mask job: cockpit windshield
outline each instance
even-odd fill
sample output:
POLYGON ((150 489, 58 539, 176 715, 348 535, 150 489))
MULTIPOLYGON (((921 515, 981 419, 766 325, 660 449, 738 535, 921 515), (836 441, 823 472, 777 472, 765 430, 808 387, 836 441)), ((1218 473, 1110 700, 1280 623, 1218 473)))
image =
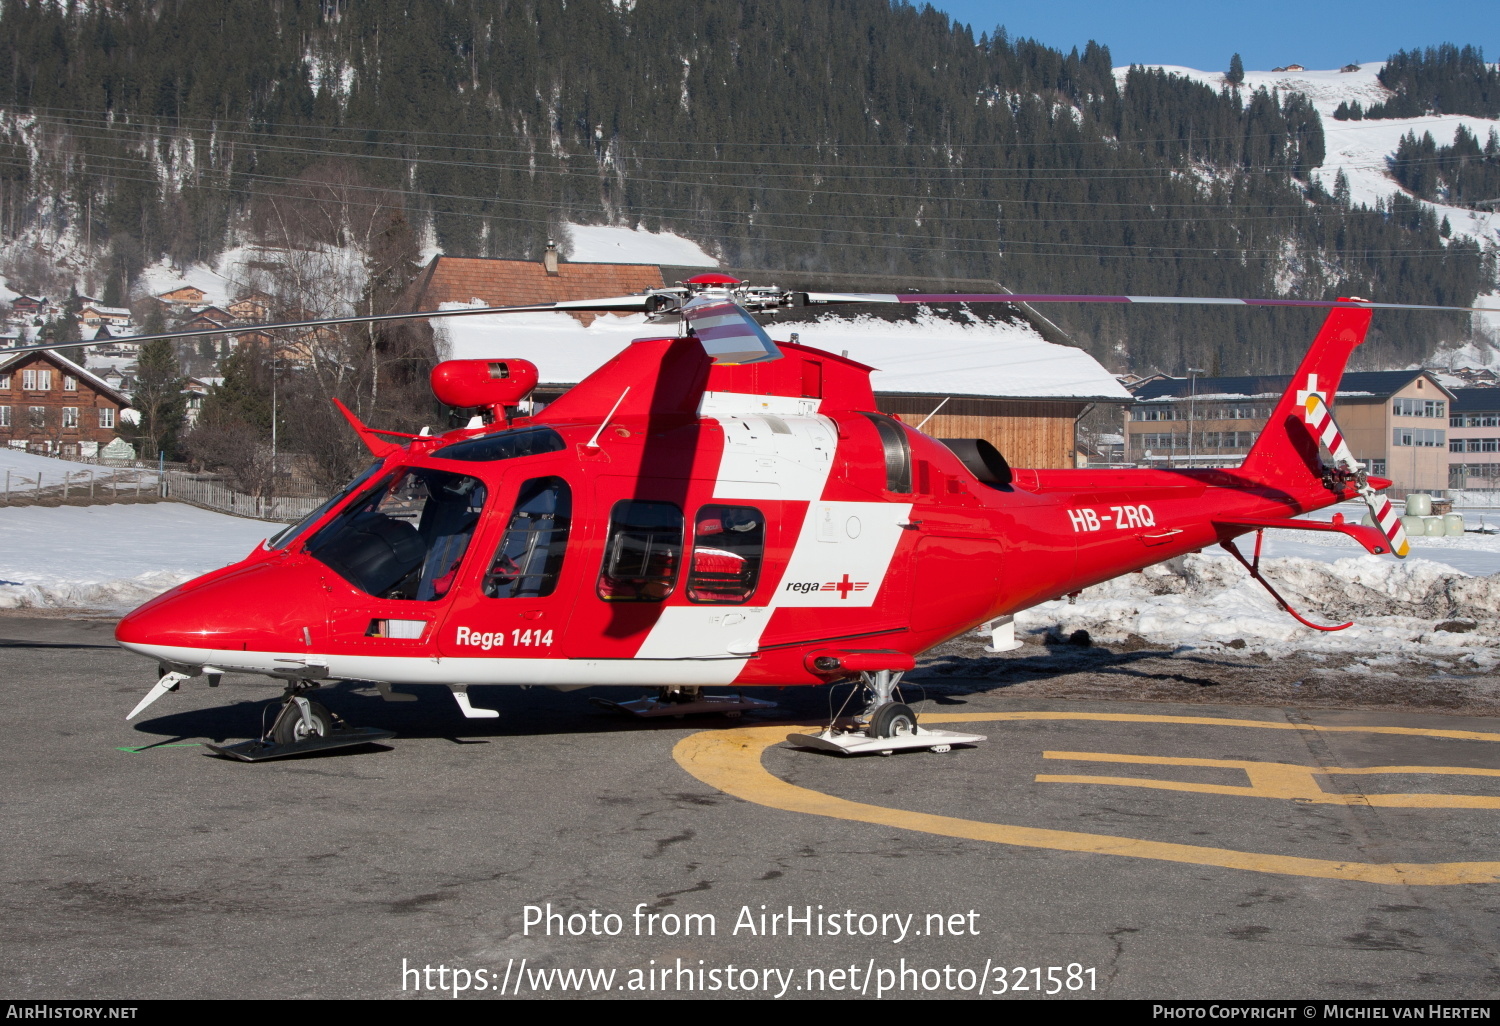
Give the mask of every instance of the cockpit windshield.
POLYGON ((371 487, 307 541, 307 552, 361 590, 378 598, 430 601, 442 598, 452 588, 484 504, 486 488, 478 478, 425 468, 400 468, 371 487))
POLYGON ((342 489, 301 520, 285 528, 280 532, 266 541, 265 546, 269 551, 284 548, 304 533, 332 509, 361 487, 367 481, 376 474, 383 465, 383 461, 376 461, 342 489))

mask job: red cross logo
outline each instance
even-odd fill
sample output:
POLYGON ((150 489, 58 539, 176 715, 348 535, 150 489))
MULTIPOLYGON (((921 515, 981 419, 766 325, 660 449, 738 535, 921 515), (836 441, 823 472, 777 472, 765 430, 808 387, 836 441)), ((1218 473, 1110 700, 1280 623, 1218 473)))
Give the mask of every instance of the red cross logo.
POLYGON ((843 575, 842 581, 835 583, 835 588, 839 591, 841 599, 846 599, 851 591, 856 590, 857 585, 851 582, 848 573, 843 575))

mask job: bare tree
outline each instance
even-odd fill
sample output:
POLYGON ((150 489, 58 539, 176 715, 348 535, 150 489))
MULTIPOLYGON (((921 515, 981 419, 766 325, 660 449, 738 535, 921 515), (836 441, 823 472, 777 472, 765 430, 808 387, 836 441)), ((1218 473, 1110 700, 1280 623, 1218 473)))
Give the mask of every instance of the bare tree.
MULTIPOLYGON (((250 266, 251 284, 276 298, 273 320, 315 320, 357 313, 388 313, 415 274, 417 246, 397 192, 370 184, 346 161, 325 161, 309 169, 294 186, 256 197, 250 221, 263 252, 250 266)), ((435 359, 431 330, 423 323, 374 327, 319 328, 283 331, 268 343, 276 382, 278 442, 283 449, 307 455, 311 473, 330 489, 344 482, 369 458, 329 400, 338 398, 364 419, 397 429, 409 429, 418 421, 430 421, 432 402, 425 379, 435 359)))

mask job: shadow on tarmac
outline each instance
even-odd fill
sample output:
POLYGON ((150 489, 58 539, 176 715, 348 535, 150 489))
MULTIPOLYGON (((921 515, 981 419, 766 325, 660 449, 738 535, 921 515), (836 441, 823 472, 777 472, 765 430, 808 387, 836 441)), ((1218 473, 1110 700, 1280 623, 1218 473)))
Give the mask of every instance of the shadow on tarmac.
MULTIPOLYGON (((561 693, 539 687, 524 691, 508 686, 471 686, 470 693, 477 706, 500 709, 499 719, 471 720, 462 716, 445 687, 438 685, 401 685, 399 691, 419 698, 412 703, 386 703, 363 682, 335 681, 316 690, 311 696, 354 726, 390 729, 400 738, 440 738, 457 745, 487 744, 492 739, 525 736, 605 734, 666 729, 732 727, 746 723, 802 725, 827 722, 840 713, 854 713, 857 701, 852 684, 752 690, 779 703, 777 709, 738 720, 715 714, 677 718, 640 719, 599 709, 588 702, 589 690, 561 693)), ((965 706, 964 695, 1001 692, 1016 685, 1086 670, 1144 679, 1177 681, 1207 688, 1223 682, 1219 679, 1139 667, 1144 661, 1165 659, 1202 666, 1243 668, 1244 664, 1163 650, 1111 651, 1107 649, 1057 647, 1038 654, 1001 659, 946 656, 924 663, 902 685, 902 700, 920 708, 965 706)), ((264 699, 159 715, 136 724, 136 731, 161 738, 136 747, 137 752, 196 739, 207 739, 217 744, 261 736, 275 714, 280 698, 267 687, 264 699)), ((392 750, 388 745, 374 744, 310 753, 300 758, 325 758, 392 750)), ((112 646, 0 641, 0 648, 10 643, 19 647, 95 648, 112 646)))
MULTIPOLYGON (((509 686, 474 686, 468 691, 476 706, 500 709, 499 719, 470 720, 462 716, 446 687, 435 685, 401 685, 397 691, 418 697, 412 703, 387 703, 376 695, 361 693, 369 686, 361 682, 338 681, 307 694, 353 726, 389 729, 400 738, 441 738, 458 745, 485 744, 495 738, 563 734, 604 734, 691 726, 697 729, 734 726, 748 721, 718 714, 644 719, 599 709, 588 702, 586 693, 560 693, 537 687, 524 692, 509 686)), ((281 697, 267 689, 266 699, 160 715, 135 724, 138 731, 164 738, 139 745, 138 751, 178 741, 205 738, 217 744, 261 736, 275 714, 281 697)), ((801 707, 810 703, 785 701, 796 690, 819 696, 824 689, 769 689, 780 707, 773 711, 777 719, 797 716, 788 706, 801 707)), ((373 745, 311 753, 309 757, 370 750, 380 746, 373 745)), ((748 722, 774 722, 770 716, 754 716, 748 722)))
POLYGON ((1135 665, 1148 660, 1170 660, 1177 664, 1190 664, 1207 669, 1214 668, 1245 669, 1244 663, 1201 655, 1180 654, 1168 649, 1142 649, 1126 652, 1116 652, 1100 647, 1075 648, 1060 646, 1037 654, 998 660, 992 657, 945 656, 921 664, 909 681, 967 693, 997 691, 1023 683, 1081 672, 1114 674, 1141 679, 1178 681, 1200 687, 1211 687, 1224 683, 1224 677, 1205 677, 1179 672, 1138 669, 1135 665))

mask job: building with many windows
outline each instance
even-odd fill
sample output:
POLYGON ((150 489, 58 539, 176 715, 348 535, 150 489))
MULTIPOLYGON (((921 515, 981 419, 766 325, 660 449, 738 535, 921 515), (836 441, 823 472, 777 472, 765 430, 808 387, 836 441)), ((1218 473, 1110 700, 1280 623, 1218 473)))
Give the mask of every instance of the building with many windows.
POLYGON ((1450 409, 1448 442, 1449 460, 1449 487, 1455 489, 1500 489, 1500 388, 1492 387, 1452 388, 1453 400, 1450 409))
MULTIPOLYGON (((1178 378, 1160 376, 1146 379, 1131 387, 1138 402, 1128 410, 1125 428, 1127 461, 1146 466, 1238 466, 1256 438, 1292 376, 1269 376, 1178 378)), ((1391 478, 1398 496, 1410 491, 1441 493, 1450 487, 1448 433, 1453 395, 1428 371, 1346 372, 1332 410, 1356 457, 1376 475, 1391 478)))

